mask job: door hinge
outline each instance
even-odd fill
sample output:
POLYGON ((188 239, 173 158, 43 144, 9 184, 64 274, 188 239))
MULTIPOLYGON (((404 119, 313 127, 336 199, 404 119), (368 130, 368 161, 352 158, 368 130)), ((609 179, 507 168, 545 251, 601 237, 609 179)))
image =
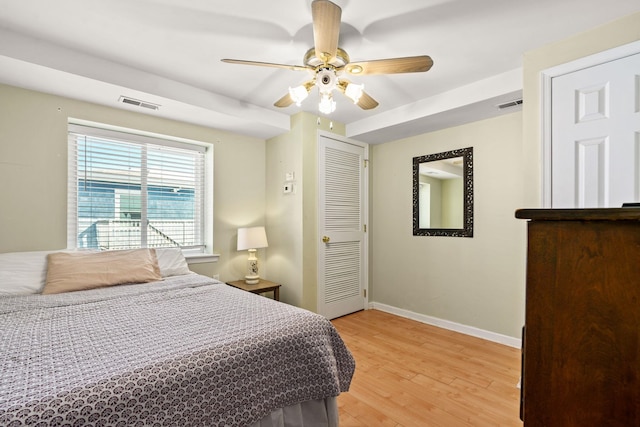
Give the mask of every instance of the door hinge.
POLYGON ((363 289, 363 295, 365 299, 367 296, 367 290, 365 289, 363 289))
POLYGON ((367 230, 367 225, 365 224, 364 223, 363 228, 363 229, 366 234, 367 230))
POLYGON ((364 159, 364 168, 367 168, 368 166, 369 159, 368 161, 368 159, 364 159))

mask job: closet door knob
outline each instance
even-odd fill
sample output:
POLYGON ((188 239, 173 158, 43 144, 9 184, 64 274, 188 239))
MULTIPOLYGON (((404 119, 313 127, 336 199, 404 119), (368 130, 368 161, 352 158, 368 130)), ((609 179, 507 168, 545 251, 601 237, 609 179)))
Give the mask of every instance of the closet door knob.
POLYGON ((328 243, 330 240, 331 239, 327 236, 323 236, 322 240, 324 243, 328 243))

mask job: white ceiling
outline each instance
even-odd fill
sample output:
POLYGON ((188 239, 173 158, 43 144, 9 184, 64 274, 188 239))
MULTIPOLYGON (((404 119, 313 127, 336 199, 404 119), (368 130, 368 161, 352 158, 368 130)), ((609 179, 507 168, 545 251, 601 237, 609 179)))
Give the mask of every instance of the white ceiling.
MULTIPOLYGON (((228 58, 301 65, 304 52, 313 45, 310 0, 239 0, 231 1, 187 0, 0 0, 0 82, 264 138, 287 132, 290 115, 302 110, 317 114, 317 95, 311 95, 300 107, 274 108, 273 103, 287 92, 288 88, 309 79, 307 72, 221 63, 219 59, 228 58), (162 105, 156 112, 117 103, 122 95, 162 105)), ((435 66, 427 73, 351 77, 352 81, 365 84, 365 91, 381 103, 375 110, 363 111, 342 96, 337 97, 337 110, 328 118, 347 125, 347 136, 376 144, 502 113, 494 105, 521 97, 523 53, 640 10, 639 0, 397 0, 334 0, 342 9, 340 44, 354 61, 430 54, 435 66)))

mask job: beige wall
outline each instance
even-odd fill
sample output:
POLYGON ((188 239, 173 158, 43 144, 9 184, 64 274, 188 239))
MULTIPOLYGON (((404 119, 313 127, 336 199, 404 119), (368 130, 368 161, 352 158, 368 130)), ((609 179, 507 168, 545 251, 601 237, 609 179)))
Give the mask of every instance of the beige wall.
POLYGON ((370 266, 372 287, 371 301, 425 315, 514 337, 519 337, 524 317, 525 228, 522 222, 515 219, 514 211, 522 206, 522 114, 518 112, 499 117, 384 144, 372 146, 372 169, 371 262, 370 266), (472 146, 474 150, 474 238, 412 236, 412 157, 472 146))
POLYGON ((207 142, 214 146, 214 251, 221 254, 220 262, 192 265, 193 270, 207 275, 220 274, 222 281, 244 277, 246 253, 236 252, 235 242, 238 226, 263 224, 265 208, 265 141, 202 127, 50 95, 0 84, 0 180, 2 187, 0 210, 0 252, 58 249, 66 247, 67 123, 69 117, 207 142))
POLYGON ((280 295, 280 300, 300 307, 302 299, 302 255, 303 251, 302 228, 302 151, 303 129, 295 115, 292 119, 291 132, 268 140, 266 152, 267 164, 266 173, 267 195, 266 228, 268 235, 269 245, 267 260, 269 267, 269 274, 268 279, 282 284, 280 295), (283 194, 283 186, 285 182, 285 173, 294 173, 293 193, 283 194))

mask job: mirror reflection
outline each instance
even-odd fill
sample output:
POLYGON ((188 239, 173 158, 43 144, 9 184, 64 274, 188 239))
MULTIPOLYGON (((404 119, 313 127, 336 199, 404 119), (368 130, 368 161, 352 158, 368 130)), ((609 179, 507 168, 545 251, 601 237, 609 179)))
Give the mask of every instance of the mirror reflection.
POLYGON ((466 148, 446 152, 414 157, 414 235, 431 235, 472 237, 473 223, 473 199, 472 148, 466 148))

